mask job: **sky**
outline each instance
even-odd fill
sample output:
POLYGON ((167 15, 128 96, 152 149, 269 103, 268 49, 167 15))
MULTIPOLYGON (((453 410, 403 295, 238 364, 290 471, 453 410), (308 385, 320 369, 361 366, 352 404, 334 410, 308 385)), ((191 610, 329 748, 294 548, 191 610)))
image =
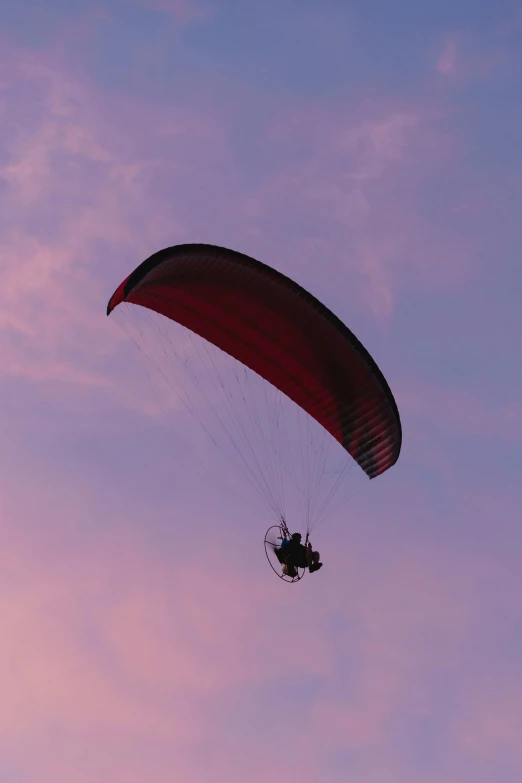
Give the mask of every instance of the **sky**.
MULTIPOLYGON (((483 783, 522 780, 522 645, 520 489, 522 422, 520 207, 522 192, 522 6, 517 2, 338 0, 99 0, 4 0, 0 7, 0 693, 0 781, 4 783, 189 783, 298 780, 302 783, 483 783), (317 296, 351 328, 374 357, 393 390, 403 422, 403 448, 398 463, 343 504, 313 536, 325 567, 296 585, 285 585, 269 570, 262 547, 267 517, 224 490, 202 467, 162 416, 134 345, 104 310, 112 291, 143 259, 165 246, 204 241, 248 253, 288 275, 317 296)), ((190 417, 181 409, 172 411, 179 430, 190 432, 190 417)))

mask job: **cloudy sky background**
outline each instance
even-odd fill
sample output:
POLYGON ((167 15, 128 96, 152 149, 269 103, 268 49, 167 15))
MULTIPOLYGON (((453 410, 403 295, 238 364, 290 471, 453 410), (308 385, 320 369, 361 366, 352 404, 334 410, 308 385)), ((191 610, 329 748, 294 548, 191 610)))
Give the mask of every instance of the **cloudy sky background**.
POLYGON ((305 783, 485 783, 517 780, 522 772, 521 490, 522 380, 520 353, 522 138, 522 8, 517 2, 387 3, 382 0, 266 0, 259 4, 225 0, 19 1, 0 9, 0 272, 0 779, 6 783, 142 783, 282 780, 290 775, 305 783), (349 325, 377 360, 395 394, 403 422, 404 447, 397 466, 367 486, 325 524, 314 542, 324 555, 325 569, 296 586, 284 586, 268 569, 261 545, 267 521, 212 482, 163 422, 134 347, 105 313, 107 300, 120 281, 145 257, 168 244, 200 241, 232 247, 271 264, 313 292, 349 325))

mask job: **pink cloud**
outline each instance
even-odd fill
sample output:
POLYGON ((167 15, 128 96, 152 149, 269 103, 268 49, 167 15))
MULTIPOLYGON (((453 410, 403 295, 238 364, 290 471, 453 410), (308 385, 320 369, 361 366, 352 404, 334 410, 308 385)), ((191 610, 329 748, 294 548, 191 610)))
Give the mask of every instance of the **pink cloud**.
MULTIPOLYGON (((2 555, 2 593, 0 612, 8 640, 0 652, 4 676, 1 720, 4 742, 32 732, 49 720, 81 729, 90 727, 113 732, 125 731, 185 741, 203 736, 210 726, 196 708, 194 715, 176 708, 177 700, 210 703, 222 694, 247 682, 251 686, 284 671, 316 673, 328 671, 328 656, 321 655, 321 642, 311 640, 304 650, 278 649, 271 634, 266 638, 266 619, 281 596, 279 583, 271 582, 264 569, 246 587, 243 573, 233 574, 224 556, 225 545, 214 539, 201 543, 197 558, 187 552, 172 560, 154 554, 137 539, 124 541, 106 532, 101 543, 83 547, 80 554, 53 548, 41 538, 32 540, 16 531, 6 540, 2 555), (214 578, 216 557, 223 564, 218 578, 214 578), (148 706, 143 706, 142 693, 146 692, 148 706)), ((304 612, 293 597, 297 613, 304 612)))
POLYGON ((340 134, 339 143, 339 151, 344 152, 355 153, 356 165, 350 176, 357 180, 376 179, 383 175, 387 169, 395 164, 399 165, 409 157, 410 142, 411 136, 418 133, 420 128, 425 122, 425 118, 420 112, 396 110, 376 120, 364 121, 340 134))
MULTIPOLYGON (((11 87, 23 86, 39 95, 30 110, 13 89, 4 105, 9 155, 0 172, 6 185, 0 198, 5 226, 2 253, 3 286, 0 292, 0 343, 2 347, 2 368, 4 375, 22 377, 37 383, 63 383, 105 387, 111 387, 103 365, 108 355, 119 350, 125 337, 107 323, 104 316, 104 305, 111 291, 92 269, 106 267, 114 253, 128 257, 129 268, 162 244, 184 236, 187 229, 169 202, 149 204, 143 182, 150 174, 170 168, 175 177, 183 162, 151 157, 147 152, 135 155, 133 137, 124 131, 125 120, 112 125, 104 121, 105 108, 89 87, 45 60, 24 51, 11 50, 8 64, 3 67, 4 82, 11 87)), ((158 138, 198 138, 207 133, 205 120, 185 110, 182 121, 171 115, 159 115, 154 131, 158 138)), ((116 272, 111 286, 119 282, 116 272)))
MULTIPOLYGON (((45 59, 13 51, 6 76, 12 85, 24 84, 39 93, 39 115, 13 126, 9 159, 2 170, 7 187, 2 203, 8 224, 2 257, 9 283, 0 295, 4 371, 38 380, 48 367, 50 376, 89 379, 96 385, 104 385, 102 365, 116 334, 96 315, 120 278, 144 257, 161 246, 195 238, 219 242, 225 224, 234 235, 236 246, 281 266, 298 264, 315 279, 317 257, 340 270, 339 284, 348 275, 347 285, 354 302, 370 306, 377 317, 386 317, 392 312, 399 289, 412 279, 411 268, 418 269, 418 280, 454 278, 466 269, 462 252, 445 249, 441 253, 419 233, 418 223, 399 199, 382 212, 380 190, 394 186, 402 193, 416 186, 418 161, 435 168, 445 147, 432 123, 436 119, 432 107, 384 105, 376 108, 352 107, 350 115, 338 117, 318 106, 283 111, 263 132, 267 143, 290 144, 297 124, 311 152, 304 161, 287 162, 283 153, 281 169, 252 188, 239 187, 240 171, 231 149, 225 119, 207 111, 183 106, 173 110, 153 104, 138 109, 130 100, 109 106, 89 86, 45 59), (226 164, 230 179, 226 198, 217 205, 204 177, 198 181, 198 190, 211 195, 201 214, 187 209, 183 195, 192 186, 194 161, 201 151, 226 164), (263 223, 282 211, 291 220, 313 224, 306 216, 325 220, 329 229, 324 239, 306 234, 267 244, 263 223), (92 269, 104 266, 114 257, 126 259, 107 291, 92 269), (149 197, 150 183, 169 179, 168 196, 149 197), (78 339, 85 348, 75 355, 71 348, 78 339), (143 117, 156 117, 152 128, 143 117), (66 371, 64 364, 81 364, 66 371)), ((6 111, 12 119, 28 110, 14 96, 6 111)), ((112 343, 114 352, 121 350, 119 339, 112 343)))
MULTIPOLYGON (((487 42, 479 41, 470 31, 461 31, 448 35, 436 63, 435 70, 439 75, 460 86, 472 81, 480 81, 487 77, 506 59, 507 50, 498 44, 493 38, 487 42)), ((507 30, 511 27, 502 24, 497 29, 495 38, 509 37, 507 30), (499 32, 506 29, 505 35, 499 32)), ((509 21, 516 26, 514 18, 509 21)))
POLYGON ((459 61, 459 55, 456 38, 453 36, 449 36, 446 40, 444 47, 437 60, 436 69, 438 73, 444 76, 450 76, 456 73, 459 61))

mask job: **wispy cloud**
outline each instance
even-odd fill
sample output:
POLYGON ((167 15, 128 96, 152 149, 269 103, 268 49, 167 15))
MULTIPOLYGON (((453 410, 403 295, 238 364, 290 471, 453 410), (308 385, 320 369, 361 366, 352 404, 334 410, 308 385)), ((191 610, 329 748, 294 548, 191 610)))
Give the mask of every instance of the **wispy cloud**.
MULTIPOLYGON (((103 317, 104 303, 111 294, 95 271, 105 271, 115 255, 129 258, 129 266, 156 248, 161 236, 171 239, 184 234, 183 222, 168 203, 151 205, 147 197, 146 180, 170 167, 175 177, 178 164, 144 150, 136 154, 135 141, 126 131, 124 117, 111 126, 102 119, 104 107, 87 87, 28 52, 12 50, 4 68, 4 135, 9 152, 0 172, 4 186, 1 197, 4 238, 1 259, 4 283, 0 295, 0 323, 3 348, 3 372, 35 379, 43 378, 106 384, 99 366, 117 332, 108 329, 103 317), (29 89, 38 108, 31 111, 19 96, 29 89)), ((182 137, 195 132, 186 116, 182 123, 171 117, 160 119, 154 134, 159 138, 182 137)), ((114 275, 112 285, 120 281, 114 275)))
POLYGON ((437 60, 436 69, 439 74, 446 76, 450 76, 456 73, 459 60, 459 54, 457 44, 456 36, 449 36, 446 40, 444 47, 437 60))

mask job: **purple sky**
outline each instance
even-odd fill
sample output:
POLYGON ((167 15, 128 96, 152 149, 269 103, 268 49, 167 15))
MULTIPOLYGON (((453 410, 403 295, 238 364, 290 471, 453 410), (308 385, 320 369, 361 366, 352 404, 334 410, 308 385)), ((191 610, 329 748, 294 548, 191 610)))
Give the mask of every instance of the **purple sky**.
POLYGON ((257 783, 294 778, 304 783, 489 783, 522 780, 522 651, 520 489, 522 422, 520 207, 522 192, 522 11, 519 2, 340 0, 201 0, 19 0, 0 9, 0 224, 2 229, 0 303, 0 780, 4 783, 257 783), (261 545, 267 518, 250 510, 209 479, 162 420, 136 351, 104 311, 113 289, 140 261, 160 248, 183 242, 212 242, 251 254, 292 277, 325 302, 360 337, 387 377, 401 412, 405 444, 397 466, 366 486, 316 533, 325 568, 296 586, 285 586, 269 571, 261 545))

